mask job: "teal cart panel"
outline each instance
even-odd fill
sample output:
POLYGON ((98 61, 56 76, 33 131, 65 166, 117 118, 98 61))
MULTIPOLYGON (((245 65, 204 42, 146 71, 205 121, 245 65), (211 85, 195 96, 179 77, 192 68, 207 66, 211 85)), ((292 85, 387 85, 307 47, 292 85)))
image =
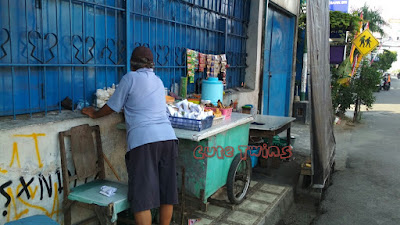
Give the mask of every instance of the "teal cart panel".
POLYGON ((240 154, 239 146, 247 146, 248 142, 250 124, 246 123, 227 130, 205 139, 199 142, 185 139, 179 139, 179 154, 177 163, 178 177, 178 184, 181 188, 181 170, 183 166, 185 169, 185 193, 186 193, 200 199, 205 203, 209 197, 226 184, 228 172, 235 155, 240 154), (233 147, 233 152, 232 157, 228 157, 222 151, 221 155, 221 149, 227 149, 227 147, 233 147), (213 157, 203 156, 206 154, 213 157), (202 191, 204 192, 204 196, 202 196, 202 191))
MULTIPOLYGON (((206 199, 215 193, 215 192, 226 184, 227 180, 228 173, 232 162, 235 156, 240 153, 239 148, 240 145, 244 146, 248 145, 249 129, 249 124, 245 124, 240 126, 233 128, 216 136, 212 137, 208 139, 209 143, 209 147, 213 147, 223 146, 225 150, 229 146, 233 148, 234 152, 232 157, 226 157, 224 154, 224 158, 219 158, 215 155, 211 158, 207 158, 207 167, 206 182, 205 197, 206 199)), ((245 151, 245 147, 241 147, 245 151)), ((218 149, 220 152, 221 148, 218 149)))

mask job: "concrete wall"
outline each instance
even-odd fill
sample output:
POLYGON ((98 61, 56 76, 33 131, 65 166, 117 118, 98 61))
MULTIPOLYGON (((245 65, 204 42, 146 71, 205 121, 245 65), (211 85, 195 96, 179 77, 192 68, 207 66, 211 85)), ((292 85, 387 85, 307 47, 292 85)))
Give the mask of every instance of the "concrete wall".
MULTIPOLYGON (((263 50, 263 38, 265 14, 266 2, 265 0, 251 0, 250 17, 248 29, 248 39, 246 44, 247 54, 247 61, 248 68, 246 69, 245 80, 246 88, 240 88, 235 90, 231 93, 224 96, 224 103, 229 104, 231 100, 238 100, 238 107, 248 104, 252 104, 255 108, 255 112, 261 113, 261 109, 258 109, 259 96, 262 91, 262 87, 260 87, 260 82, 262 75, 262 70, 263 60, 262 56, 263 50)), ((300 4, 300 0, 271 0, 269 1, 285 10, 297 16, 299 11, 300 4)), ((293 77, 295 77, 295 60, 296 56, 294 53, 293 68, 293 77)), ((295 33, 296 40, 294 43, 295 45, 297 41, 297 33, 295 33)), ((293 86, 291 89, 291 93, 293 93, 293 86)), ((293 48, 296 49, 296 44, 293 48)))
MULTIPOLYGON (((82 124, 99 125, 101 129, 103 148, 105 154, 121 178, 123 182, 127 182, 127 175, 124 160, 124 155, 126 151, 125 131, 117 130, 115 125, 122 121, 122 116, 118 114, 114 114, 97 120, 93 120, 71 112, 63 112, 62 114, 54 116, 49 116, 45 118, 37 118, 26 120, 21 119, 16 121, 6 122, 0 122, 0 150, 1 154, 0 161, 0 224, 11 221, 31 215, 44 214, 61 223, 63 218, 62 211, 63 192, 62 191, 63 183, 60 168, 61 163, 60 158, 58 136, 58 132, 67 130, 71 128, 82 124), (30 124, 26 125, 28 121, 30 124)), ((87 212, 74 209, 73 213, 73 217, 80 218, 84 217, 87 212)), ((112 180, 116 180, 116 178, 108 166, 105 163, 107 178, 112 180)))
MULTIPOLYGON (((122 121, 122 115, 115 114, 96 120, 89 119, 76 113, 64 112, 59 115, 49 115, 43 118, 20 119, 16 121, 0 122, 0 213, 0 224, 35 214, 45 214, 61 223, 63 218, 62 211, 63 187, 60 169, 60 162, 58 138, 58 132, 66 130, 81 124, 100 125, 101 129, 103 147, 105 154, 121 178, 123 183, 127 181, 127 177, 124 159, 126 148, 125 131, 116 130, 116 125, 122 121)), ((235 90, 225 95, 224 100, 225 104, 237 99, 240 107, 246 104, 253 104, 257 108, 259 98, 262 58, 262 50, 265 1, 252 0, 250 18, 248 30, 247 53, 247 62, 248 66, 246 70, 245 81, 247 88, 235 90)), ((296 15, 299 6, 298 1, 286 0, 274 0, 273 2, 296 15)), ((86 215, 86 211, 74 210, 74 217, 80 218, 86 215)), ((107 179, 116 180, 114 175, 106 164, 107 179)))
POLYGON ((272 2, 276 4, 287 11, 291 13, 291 14, 298 15, 299 8, 300 4, 300 0, 270 0, 270 2, 272 2))
POLYGON ((226 104, 233 100, 233 101, 238 100, 238 107, 248 104, 252 104, 257 110, 260 81, 261 68, 260 66, 262 62, 261 58, 262 50, 263 24, 264 2, 265 1, 251 0, 250 17, 248 28, 248 39, 246 44, 247 54, 247 58, 246 62, 248 66, 246 70, 245 79, 245 84, 247 88, 241 88, 237 90, 234 90, 232 94, 226 94, 224 98, 224 103, 226 104))

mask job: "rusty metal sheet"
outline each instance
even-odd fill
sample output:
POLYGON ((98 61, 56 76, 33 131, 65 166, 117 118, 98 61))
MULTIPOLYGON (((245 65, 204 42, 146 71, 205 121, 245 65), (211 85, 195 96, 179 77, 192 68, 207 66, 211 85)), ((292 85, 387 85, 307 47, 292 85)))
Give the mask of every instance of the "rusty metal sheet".
POLYGON ((97 174, 97 169, 96 165, 98 157, 97 156, 94 143, 94 139, 92 133, 92 129, 88 124, 83 125, 71 128, 71 149, 72 157, 76 171, 76 175, 78 176, 78 179, 83 179, 90 176, 97 174))

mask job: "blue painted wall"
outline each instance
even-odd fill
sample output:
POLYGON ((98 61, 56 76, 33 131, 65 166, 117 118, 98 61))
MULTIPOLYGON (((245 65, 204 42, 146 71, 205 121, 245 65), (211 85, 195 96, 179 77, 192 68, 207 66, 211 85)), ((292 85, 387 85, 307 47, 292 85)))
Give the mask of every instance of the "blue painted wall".
MULTIPOLYGON (((172 84, 180 82, 180 77, 186 75, 185 49, 188 48, 211 54, 226 54, 230 67, 227 73, 227 87, 239 86, 244 80, 246 56, 246 39, 250 0, 244 0, 126 0, 1 0, 0 8, 0 116, 55 110, 61 110, 61 101, 68 95, 75 103, 81 99, 93 102, 95 89, 112 86, 127 72, 127 57, 134 48, 141 45, 149 46, 155 55, 156 73, 163 80, 165 87, 170 88, 172 84)), ((188 84, 188 91, 193 93, 196 84, 188 84)), ((196 73, 196 80, 203 77, 205 73, 196 73)))

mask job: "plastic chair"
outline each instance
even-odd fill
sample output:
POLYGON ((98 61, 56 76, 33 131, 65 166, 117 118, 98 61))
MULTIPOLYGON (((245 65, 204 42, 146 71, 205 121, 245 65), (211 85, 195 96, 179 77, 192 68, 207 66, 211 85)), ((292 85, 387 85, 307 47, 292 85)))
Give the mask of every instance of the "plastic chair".
POLYGON ((129 208, 129 203, 127 199, 128 187, 124 184, 105 180, 105 172, 100 130, 99 126, 90 126, 86 124, 71 128, 69 131, 60 132, 59 135, 61 161, 64 189, 63 188, 64 198, 63 204, 64 214, 64 225, 71 225, 71 207, 74 205, 91 209, 95 212, 95 216, 80 222, 79 224, 97 220, 99 221, 101 225, 116 224, 117 218, 117 214, 129 208), (99 193, 102 186, 111 186, 117 188, 116 193, 110 197, 105 196, 99 193), (67 156, 65 141, 69 136, 70 140, 70 160, 67 156), (75 169, 75 175, 69 175, 68 169, 73 167, 67 164, 72 162, 75 169), (69 184, 73 182, 77 186, 71 189, 69 184), (92 179, 94 181, 85 182, 92 179))

